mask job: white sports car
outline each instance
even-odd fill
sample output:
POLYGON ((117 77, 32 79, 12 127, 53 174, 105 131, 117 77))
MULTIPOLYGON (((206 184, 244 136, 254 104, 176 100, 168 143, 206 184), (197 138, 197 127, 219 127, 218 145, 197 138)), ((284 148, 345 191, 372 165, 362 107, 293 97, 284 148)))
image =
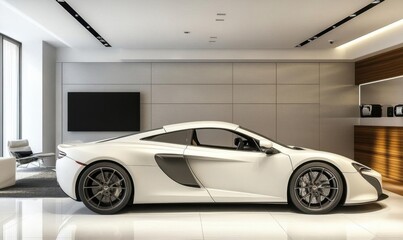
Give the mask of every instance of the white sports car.
POLYGON ((273 141, 266 137, 232 123, 204 121, 184 123, 165 126, 163 128, 126 136, 94 142, 72 145, 65 144, 59 145, 59 158, 56 164, 58 182, 65 193, 72 198, 82 202, 92 211, 102 214, 112 214, 117 212, 128 204, 151 203, 226 202, 263 203, 291 203, 304 213, 327 213, 338 205, 360 204, 376 201, 382 193, 382 181, 380 174, 361 164, 345 157, 331 153, 283 145, 273 141))

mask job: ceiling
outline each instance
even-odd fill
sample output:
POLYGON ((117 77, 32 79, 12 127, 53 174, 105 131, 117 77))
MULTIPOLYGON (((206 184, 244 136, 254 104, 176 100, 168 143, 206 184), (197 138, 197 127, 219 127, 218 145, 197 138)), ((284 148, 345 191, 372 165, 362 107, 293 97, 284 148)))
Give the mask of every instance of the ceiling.
MULTIPOLYGON (((93 28, 115 48, 132 49, 293 49, 296 45, 353 13, 372 2, 372 0, 237 0, 66 0, 93 28), (217 16, 217 13, 225 13, 225 16, 217 16), (225 21, 215 21, 220 17, 225 21), (189 35, 183 32, 190 31, 189 35)), ((102 44, 95 38, 54 0, 1 0, 34 22, 43 30, 57 39, 57 46, 67 46, 75 48, 103 48, 102 44)), ((333 48, 387 25, 397 21, 403 18, 403 0, 387 0, 382 3, 303 47, 311 49, 333 48), (333 40, 335 44, 329 44, 329 40, 333 40)))

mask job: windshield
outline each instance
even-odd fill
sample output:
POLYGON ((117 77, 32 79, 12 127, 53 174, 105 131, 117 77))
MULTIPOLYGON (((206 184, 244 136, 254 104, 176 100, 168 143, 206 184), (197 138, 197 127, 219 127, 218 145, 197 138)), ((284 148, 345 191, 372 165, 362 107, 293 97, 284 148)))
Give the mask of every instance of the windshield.
POLYGON ((291 149, 293 148, 289 146, 274 140, 268 137, 254 131, 247 128, 243 127, 240 126, 240 128, 244 130, 252 133, 262 138, 263 138, 267 139, 283 147, 289 148, 291 149))

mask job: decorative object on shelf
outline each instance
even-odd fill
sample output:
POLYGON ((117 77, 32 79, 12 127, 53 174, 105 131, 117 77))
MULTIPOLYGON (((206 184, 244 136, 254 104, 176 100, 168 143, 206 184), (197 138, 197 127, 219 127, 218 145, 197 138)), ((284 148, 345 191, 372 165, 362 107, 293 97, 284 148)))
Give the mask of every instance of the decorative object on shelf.
POLYGON ((403 104, 399 104, 401 105, 396 105, 394 108, 394 115, 397 117, 403 117, 403 104))
POLYGON ((364 104, 360 106, 360 113, 361 117, 382 117, 382 106, 379 104, 364 104))
POLYGON ((392 107, 387 107, 387 117, 393 117, 394 115, 394 108, 392 107))

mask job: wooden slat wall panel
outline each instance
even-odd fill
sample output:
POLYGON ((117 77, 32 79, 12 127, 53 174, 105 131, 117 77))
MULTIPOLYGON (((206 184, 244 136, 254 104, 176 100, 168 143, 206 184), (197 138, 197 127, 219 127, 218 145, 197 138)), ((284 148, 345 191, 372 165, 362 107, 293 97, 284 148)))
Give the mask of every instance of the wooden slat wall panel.
POLYGON ((364 164, 372 168, 381 173, 384 177, 398 181, 403 183, 403 127, 368 126, 354 126, 354 146, 355 160, 364 164))
POLYGON ((403 75, 403 47, 365 59, 356 62, 355 67, 355 84, 357 85, 383 79, 399 76, 403 75))

